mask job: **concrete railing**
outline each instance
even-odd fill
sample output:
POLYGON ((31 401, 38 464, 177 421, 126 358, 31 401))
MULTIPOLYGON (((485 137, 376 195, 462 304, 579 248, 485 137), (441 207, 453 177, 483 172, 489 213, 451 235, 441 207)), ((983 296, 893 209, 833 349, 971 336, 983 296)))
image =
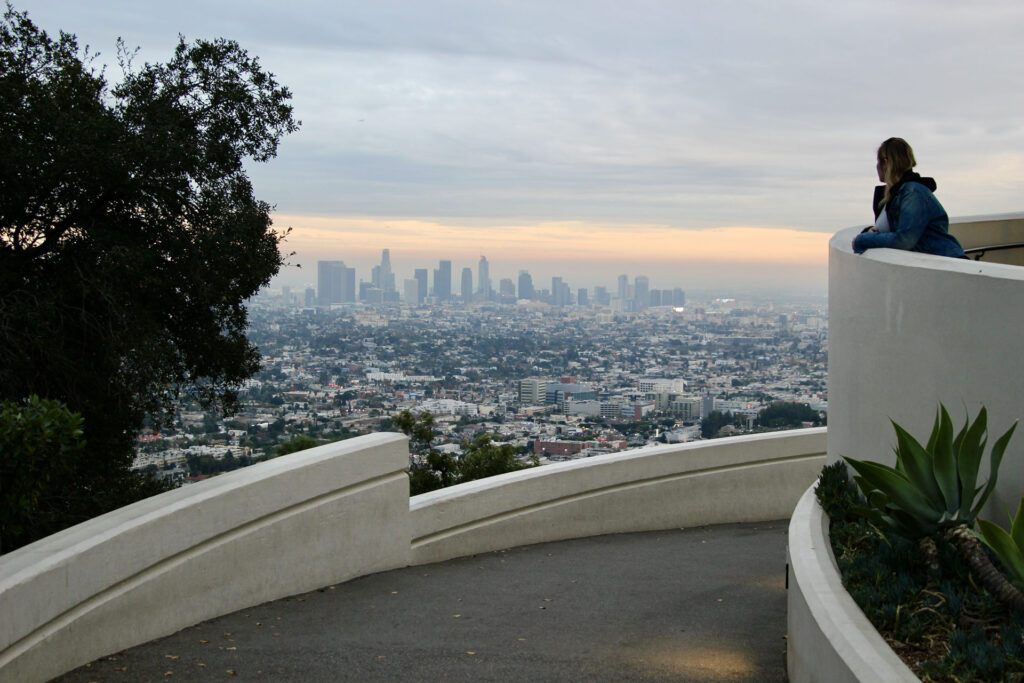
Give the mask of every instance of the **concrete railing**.
POLYGON ((44 681, 101 656, 169 634, 200 621, 272 600, 380 571, 527 543, 607 533, 786 518, 825 462, 825 429, 813 429, 650 448, 517 472, 408 498, 406 437, 393 434, 375 434, 288 455, 142 501, 77 526, 0 557, 0 681, 44 681))
POLYGON ((646 448, 551 465, 469 483, 414 497, 411 503, 411 561, 417 564, 526 544, 613 533, 630 532, 735 522, 787 519, 807 484, 814 481, 824 464, 823 451, 826 429, 820 428, 646 448))
MULTIPOLYGON (((892 419, 923 440, 928 436, 939 401, 945 404, 958 424, 985 405, 989 413, 990 443, 1024 413, 1024 372, 1018 351, 1024 328, 1024 269, 1019 268, 1020 250, 992 252, 981 263, 881 248, 856 256, 850 246, 858 228, 839 231, 829 243, 829 394, 828 463, 847 456, 894 464, 892 419)), ((805 493, 791 519, 789 538, 790 569, 787 663, 790 681, 838 681, 917 680, 884 641, 842 587, 828 535, 828 519, 818 505, 812 488, 805 493)), ((1024 242, 1024 213, 953 220, 950 229, 965 248, 1024 242)), ((1000 468, 998 489, 989 501, 988 514, 1016 503, 1024 488, 1024 438, 1012 440, 1000 468)), ((988 474, 985 460, 982 475, 988 474)))
MULTIPOLYGON (((998 247, 1002 245, 1013 245, 1024 244, 1024 212, 994 215, 966 217, 958 218, 951 222, 950 231, 966 250, 987 247, 998 247)), ((1024 247, 1005 250, 987 250, 980 260, 988 263, 996 263, 1020 266, 1024 266, 1024 247)))
POLYGON ((829 538, 828 517, 817 503, 813 485, 800 500, 791 518, 789 528, 789 570, 787 600, 787 669, 791 683, 810 683, 825 681, 832 683, 918 681, 917 677, 891 649, 843 587, 829 538))
MULTIPOLYGON (((953 259, 889 249, 875 249, 856 256, 850 247, 856 228, 838 232, 830 242, 829 283, 829 403, 828 458, 830 463, 844 455, 894 464, 892 418, 922 440, 928 437, 939 401, 945 404, 958 427, 968 413, 972 418, 984 404, 988 409, 990 444, 1018 418, 1024 417, 1024 365, 1020 352, 1024 331, 1024 267, 1004 264, 953 259)), ((1018 434, 1011 442, 999 473, 999 487, 988 503, 990 517, 1002 519, 1007 506, 1014 510, 1024 488, 1024 434, 1018 434)), ((990 241, 997 232, 1002 238, 1024 241, 1024 214, 955 220, 950 229, 967 245, 990 241)), ((987 476, 987 458, 981 474, 987 476)))

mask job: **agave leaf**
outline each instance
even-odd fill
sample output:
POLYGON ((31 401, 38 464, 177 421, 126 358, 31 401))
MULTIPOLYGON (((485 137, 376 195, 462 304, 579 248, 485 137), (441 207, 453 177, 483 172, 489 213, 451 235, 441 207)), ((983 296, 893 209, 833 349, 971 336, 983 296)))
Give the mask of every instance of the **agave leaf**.
POLYGON ((938 529, 938 525, 918 519, 902 510, 897 508, 889 508, 886 515, 882 515, 883 519, 892 530, 900 535, 912 540, 934 533, 938 529))
POLYGON ((1004 567, 1008 570, 1016 581, 1024 583, 1024 556, 1012 536, 999 526, 987 520, 979 519, 978 524, 981 538, 995 553, 1004 567))
POLYGON ((1024 550, 1024 496, 1023 494, 1015 516, 1011 518, 1011 528, 1010 533, 1017 547, 1024 550))
POLYGON ((900 452, 900 448, 898 446, 892 450, 896 457, 895 465, 894 469, 898 472, 902 474, 906 474, 905 466, 900 452))
POLYGON ((934 446, 931 452, 933 456, 933 469, 936 481, 943 494, 945 509, 951 514, 960 509, 960 483, 957 471, 957 465, 953 451, 953 426, 952 421, 945 407, 940 403, 940 414, 938 435, 934 438, 934 446))
POLYGON ((985 436, 987 429, 987 410, 983 405, 973 423, 969 425, 966 420, 954 446, 957 457, 958 467, 961 486, 961 505, 960 510, 962 516, 969 516, 974 499, 977 494, 977 476, 986 441, 985 436))
POLYGON ((884 507, 888 500, 883 493, 876 488, 869 482, 862 477, 856 474, 851 477, 864 496, 868 503, 874 505, 873 500, 877 500, 877 496, 881 496, 881 501, 875 506, 880 509, 884 507))
POLYGON ((865 496, 868 504, 879 510, 884 510, 887 506, 889 502, 888 497, 881 491, 877 489, 873 489, 865 496))
POLYGON ((984 491, 972 511, 972 517, 976 517, 982 507, 995 488, 998 475, 998 471, 1004 452, 1013 433, 1018 423, 1015 421, 1013 425, 996 441, 990 453, 990 470, 989 479, 984 491))
POLYGON ((937 409, 934 423, 927 443, 925 447, 929 453, 934 453, 937 440, 938 439, 941 425, 941 412, 937 409))
POLYGON ((884 527, 888 525, 884 519, 880 509, 874 507, 866 504, 860 504, 858 505, 852 505, 850 509, 852 513, 861 517, 867 520, 870 525, 877 527, 884 527))
POLYGON ((956 434, 953 441, 953 453, 958 456, 961 450, 962 444, 965 437, 971 424, 969 415, 965 415, 965 421, 963 426, 956 434))
POLYGON ((894 421, 892 422, 897 438, 898 448, 897 452, 898 458, 897 462, 903 464, 903 472, 910 481, 932 502, 933 506, 945 508, 945 499, 943 493, 939 487, 934 474, 932 457, 919 443, 916 439, 894 421))
POLYGON ((938 508, 905 477, 892 468, 870 461, 861 461, 844 456, 844 460, 874 489, 878 489, 888 497, 890 506, 898 508, 911 515, 923 525, 934 524, 944 512, 943 508, 938 508))

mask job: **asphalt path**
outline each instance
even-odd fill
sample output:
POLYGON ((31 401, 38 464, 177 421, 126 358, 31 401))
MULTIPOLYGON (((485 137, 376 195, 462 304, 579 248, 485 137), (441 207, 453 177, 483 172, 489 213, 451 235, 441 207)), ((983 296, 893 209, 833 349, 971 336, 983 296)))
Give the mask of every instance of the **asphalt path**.
POLYGON ((62 681, 284 681, 785 681, 785 549, 787 521, 600 536, 521 547, 376 574, 243 610, 101 659, 56 679, 62 681))

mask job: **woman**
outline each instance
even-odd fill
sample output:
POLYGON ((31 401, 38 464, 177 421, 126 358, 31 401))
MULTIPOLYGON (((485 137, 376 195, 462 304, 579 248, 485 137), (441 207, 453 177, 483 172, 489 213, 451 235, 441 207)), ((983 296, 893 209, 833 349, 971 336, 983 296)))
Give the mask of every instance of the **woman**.
POLYGON ((879 180, 885 183, 884 193, 876 206, 877 218, 875 226, 857 236, 853 242, 853 250, 858 254, 872 248, 887 247, 953 257, 964 257, 963 248, 948 231, 948 215, 933 193, 936 187, 934 179, 922 177, 912 170, 916 163, 911 146, 902 138, 889 138, 879 147, 877 157, 877 171, 879 180))

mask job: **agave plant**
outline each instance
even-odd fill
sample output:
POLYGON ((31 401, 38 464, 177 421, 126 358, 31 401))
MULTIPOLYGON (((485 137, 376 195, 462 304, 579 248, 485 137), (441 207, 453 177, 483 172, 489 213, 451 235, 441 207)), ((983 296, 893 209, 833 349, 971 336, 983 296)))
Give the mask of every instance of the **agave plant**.
POLYGON ((1000 464, 1007 445, 1016 427, 1016 421, 996 442, 989 453, 990 473, 985 486, 978 486, 978 472, 987 441, 987 412, 983 406, 974 421, 968 420, 955 436, 952 420, 941 402, 927 446, 922 445, 900 425, 893 421, 897 442, 895 467, 843 457, 857 473, 854 479, 868 502, 870 518, 883 529, 911 539, 923 539, 921 546, 931 566, 937 568, 938 556, 931 538, 941 533, 949 540, 980 581, 994 596, 1013 608, 1024 610, 1024 596, 995 569, 971 529, 979 512, 995 488, 1000 464))
POLYGON ((1024 584, 1024 495, 1021 500, 1015 515, 1010 518, 1010 531, 1008 532, 993 522, 982 519, 977 520, 981 538, 993 551, 1014 580, 1020 584, 1024 584))

